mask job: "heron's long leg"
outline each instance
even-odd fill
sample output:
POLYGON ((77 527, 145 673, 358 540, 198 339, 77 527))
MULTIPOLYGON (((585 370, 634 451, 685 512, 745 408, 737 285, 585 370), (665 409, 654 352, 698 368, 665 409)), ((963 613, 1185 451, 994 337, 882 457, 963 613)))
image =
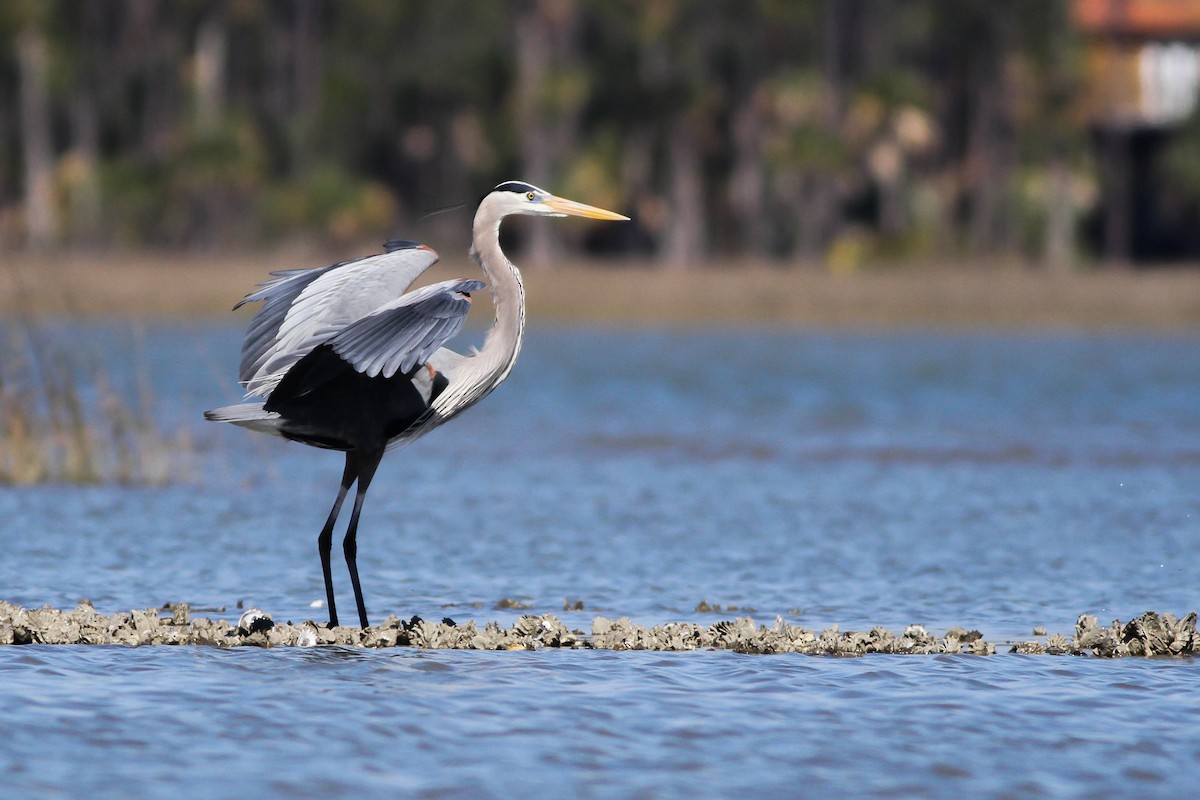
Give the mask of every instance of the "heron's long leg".
POLYGON ((359 518, 365 495, 383 455, 383 449, 379 451, 360 453, 358 472, 358 486, 352 513, 343 543, 343 550, 348 567, 355 596, 360 623, 363 629, 369 627, 356 562, 357 549, 356 536, 359 518))
POLYGON ((318 547, 321 560, 331 627, 336 627, 338 623, 331 573, 331 561, 332 531, 344 500, 350 487, 358 476, 359 471, 357 454, 353 451, 347 451, 344 471, 339 492, 327 520, 318 537, 318 547))

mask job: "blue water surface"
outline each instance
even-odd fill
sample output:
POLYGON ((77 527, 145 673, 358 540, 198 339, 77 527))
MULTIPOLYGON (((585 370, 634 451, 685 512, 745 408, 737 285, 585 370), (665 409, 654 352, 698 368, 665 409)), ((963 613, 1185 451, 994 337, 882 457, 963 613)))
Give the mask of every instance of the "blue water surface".
MULTIPOLYGON (((1080 612, 1124 620, 1150 609, 1181 614, 1200 606, 1195 555, 1200 535, 1200 337, 1188 334, 533 328, 510 382, 460 419, 385 460, 365 508, 358 555, 370 614, 510 622, 522 613, 554 613, 584 631, 595 615, 711 623, 734 614, 813 627, 977 627, 992 642, 1031 638, 1035 624, 1068 634, 1080 612), (695 611, 700 600, 740 609, 720 615, 695 611), (526 602, 530 611, 493 608, 502 597, 526 602)), ((26 646, 0 649, 0 773, 18 797, 589 797, 802 796, 1171 797, 1192 792, 1200 779, 1200 664, 1193 660, 1106 660, 1005 655, 842 659, 721 653, 555 652, 508 653, 26 646)), ((235 401, 236 326, 141 324, 59 328, 121 388, 151 387, 153 411, 164 430, 186 434, 186 480, 163 487, 124 486, 0 488, 0 600, 68 608, 85 596, 105 613, 181 600, 234 619, 239 601, 290 620, 325 619, 315 537, 338 485, 340 457, 200 420, 203 409, 235 401)), ((338 565, 338 598, 351 609, 349 585, 338 565)))

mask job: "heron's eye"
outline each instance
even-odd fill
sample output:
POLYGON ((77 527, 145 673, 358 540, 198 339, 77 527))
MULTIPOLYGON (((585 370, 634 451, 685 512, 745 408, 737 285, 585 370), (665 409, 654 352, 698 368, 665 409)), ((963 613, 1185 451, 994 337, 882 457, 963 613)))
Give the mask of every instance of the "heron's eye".
POLYGON ((531 202, 535 200, 536 198, 536 194, 531 191, 526 194, 526 199, 531 202))

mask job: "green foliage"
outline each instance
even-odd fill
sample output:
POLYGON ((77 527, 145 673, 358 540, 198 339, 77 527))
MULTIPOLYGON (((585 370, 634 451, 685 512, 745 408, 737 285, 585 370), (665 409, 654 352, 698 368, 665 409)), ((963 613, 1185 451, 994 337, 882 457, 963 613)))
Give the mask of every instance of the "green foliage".
POLYGON ((253 126, 228 121, 219 128, 203 133, 188 129, 175 147, 161 159, 151 160, 131 156, 109 159, 100 165, 99 180, 106 229, 114 243, 125 245, 148 244, 184 245, 201 243, 218 230, 226 243, 253 241, 261 231, 255 216, 260 198, 266 189, 265 154, 253 126))
POLYGON ((1169 180, 1180 200, 1195 203, 1200 202, 1200 120, 1195 120, 1183 135, 1173 138, 1164 150, 1160 163, 1160 176, 1169 180))
POLYGON ((99 168, 99 180, 104 199, 105 226, 111 243, 129 246, 155 242, 160 232, 166 229, 167 211, 162 201, 169 191, 167 170, 160 166, 141 163, 131 155, 105 161, 99 168))
POLYGON ((262 209, 267 234, 277 236, 297 230, 313 238, 330 240, 346 244, 370 238, 381 239, 397 217, 397 207, 393 194, 383 184, 362 179, 335 165, 326 163, 316 166, 294 180, 273 187, 264 195, 262 209))
POLYGON ((1158 209, 1165 219, 1186 225, 1189 229, 1194 228, 1196 219, 1200 216, 1200 118, 1194 117, 1183 135, 1175 137, 1165 146, 1156 165, 1156 173, 1165 190, 1157 200, 1158 209))
POLYGON ((559 190, 564 196, 588 198, 589 203, 608 208, 615 208, 621 206, 622 192, 617 177, 620 173, 621 141, 617 131, 610 129, 606 131, 598 131, 589 141, 584 151, 571 161, 570 167, 562 177, 562 185, 559 190))
MULTIPOLYGON (((714 0, 570 0, 566 2, 496 2, 492 0, 308 0, 148 3, 137 0, 90 2, 14 0, 0 5, 0 236, 12 238, 24 199, 18 38, 31 30, 46 37, 62 228, 67 243, 190 246, 244 244, 296 235, 345 242, 395 229, 402 213, 475 197, 486 185, 512 177, 561 182, 552 187, 590 201, 628 209, 656 209, 629 239, 664 248, 681 186, 701 186, 704 240, 757 257, 838 252, 838 263, 865 259, 1017 248, 1036 257, 1047 204, 1029 200, 1028 177, 1064 161, 1094 183, 1097 165, 1086 157, 1088 121, 1078 101, 1086 63, 1070 25, 1067 0, 714 0), (682 133, 697 157, 672 161, 682 133), (99 222, 73 218, 99 205, 99 222), (76 202, 93 187, 99 203, 76 202), (673 169, 697 173, 682 181, 673 169)), ((1162 163, 1177 189, 1170 201, 1183 210, 1200 202, 1200 158, 1191 138, 1181 138, 1162 163)))

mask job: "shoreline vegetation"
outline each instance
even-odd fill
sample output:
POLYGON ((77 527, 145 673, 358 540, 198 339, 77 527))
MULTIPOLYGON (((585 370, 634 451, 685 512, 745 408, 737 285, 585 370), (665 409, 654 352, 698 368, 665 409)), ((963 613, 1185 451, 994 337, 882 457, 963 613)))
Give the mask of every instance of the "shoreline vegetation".
MULTIPOLYGON (((1200 269, 1102 270, 1054 274, 1011 265, 878 267, 839 275, 817 268, 789 268, 761 263, 724 264, 688 271, 670 271, 645 263, 572 263, 555 270, 526 271, 529 317, 534 324, 733 326, 798 326, 836 328, 971 327, 1200 332, 1200 269)), ((6 254, 0 264, 0 485, 119 483, 157 486, 188 479, 192 448, 186 432, 163 431, 153 422, 153 394, 147 380, 125 395, 87 353, 62 352, 51 335, 57 320, 101 318, 246 321, 252 310, 231 314, 231 307, 273 270, 324 265, 338 259, 309 248, 259 253, 108 253, 84 256, 69 251, 6 254)), ((477 273, 465 257, 448 257, 421 282, 477 273)), ((491 319, 490 293, 479 293, 473 323, 481 326, 491 319)), ((355 257, 377 251, 368 247, 341 256, 355 257)))
POLYGON ((39 319, 22 313, 0 319, 0 485, 71 484, 118 484, 160 486, 189 478, 192 448, 188 429, 170 431, 157 424, 153 413, 154 395, 138 355, 134 354, 135 386, 122 388, 82 343, 68 350, 39 319))
MULTIPOLYGON (((756 324, 849 327, 934 326, 969 327, 1075 327, 1089 329, 1200 329, 1200 270, 1181 267, 1146 269, 1098 269, 1053 273, 1012 264, 937 264, 866 267, 844 274, 817 267, 792 267, 760 262, 721 263, 682 272, 663 269, 646 262, 572 262, 556 269, 523 269, 531 321, 631 324, 738 325, 756 324)), ((303 250, 254 253, 111 253, 83 256, 70 252, 4 254, 0 277, 0 314, 40 317, 199 317, 228 315, 233 305, 273 270, 313 267, 378 251, 369 246, 335 256, 303 250)), ((464 256, 445 256, 429 273, 428 280, 477 273, 464 256)))
POLYGON ((589 632, 570 628, 552 614, 522 616, 506 629, 493 621, 481 626, 474 622, 402 620, 394 616, 365 629, 343 626, 331 628, 313 621, 278 623, 259 609, 246 610, 236 623, 193 616, 187 603, 173 603, 157 608, 104 615, 83 599, 73 611, 48 608, 32 610, 0 601, 0 645, 203 645, 220 647, 333 646, 364 648, 407 646, 425 649, 540 650, 547 648, 668 651, 723 650, 755 654, 793 653, 834 656, 963 654, 992 655, 1003 652, 1030 655, 1066 655, 1108 657, 1195 657, 1200 651, 1196 611, 1179 618, 1169 613, 1146 612, 1127 622, 1116 620, 1104 627, 1094 615, 1080 614, 1072 634, 1049 634, 1041 627, 1033 629, 1034 640, 989 643, 979 631, 954 626, 938 637, 915 623, 898 634, 877 625, 868 631, 841 631, 837 624, 818 632, 777 618, 772 626, 761 625, 748 618, 725 619, 710 625, 677 621, 647 628, 626 618, 594 617, 589 632))

